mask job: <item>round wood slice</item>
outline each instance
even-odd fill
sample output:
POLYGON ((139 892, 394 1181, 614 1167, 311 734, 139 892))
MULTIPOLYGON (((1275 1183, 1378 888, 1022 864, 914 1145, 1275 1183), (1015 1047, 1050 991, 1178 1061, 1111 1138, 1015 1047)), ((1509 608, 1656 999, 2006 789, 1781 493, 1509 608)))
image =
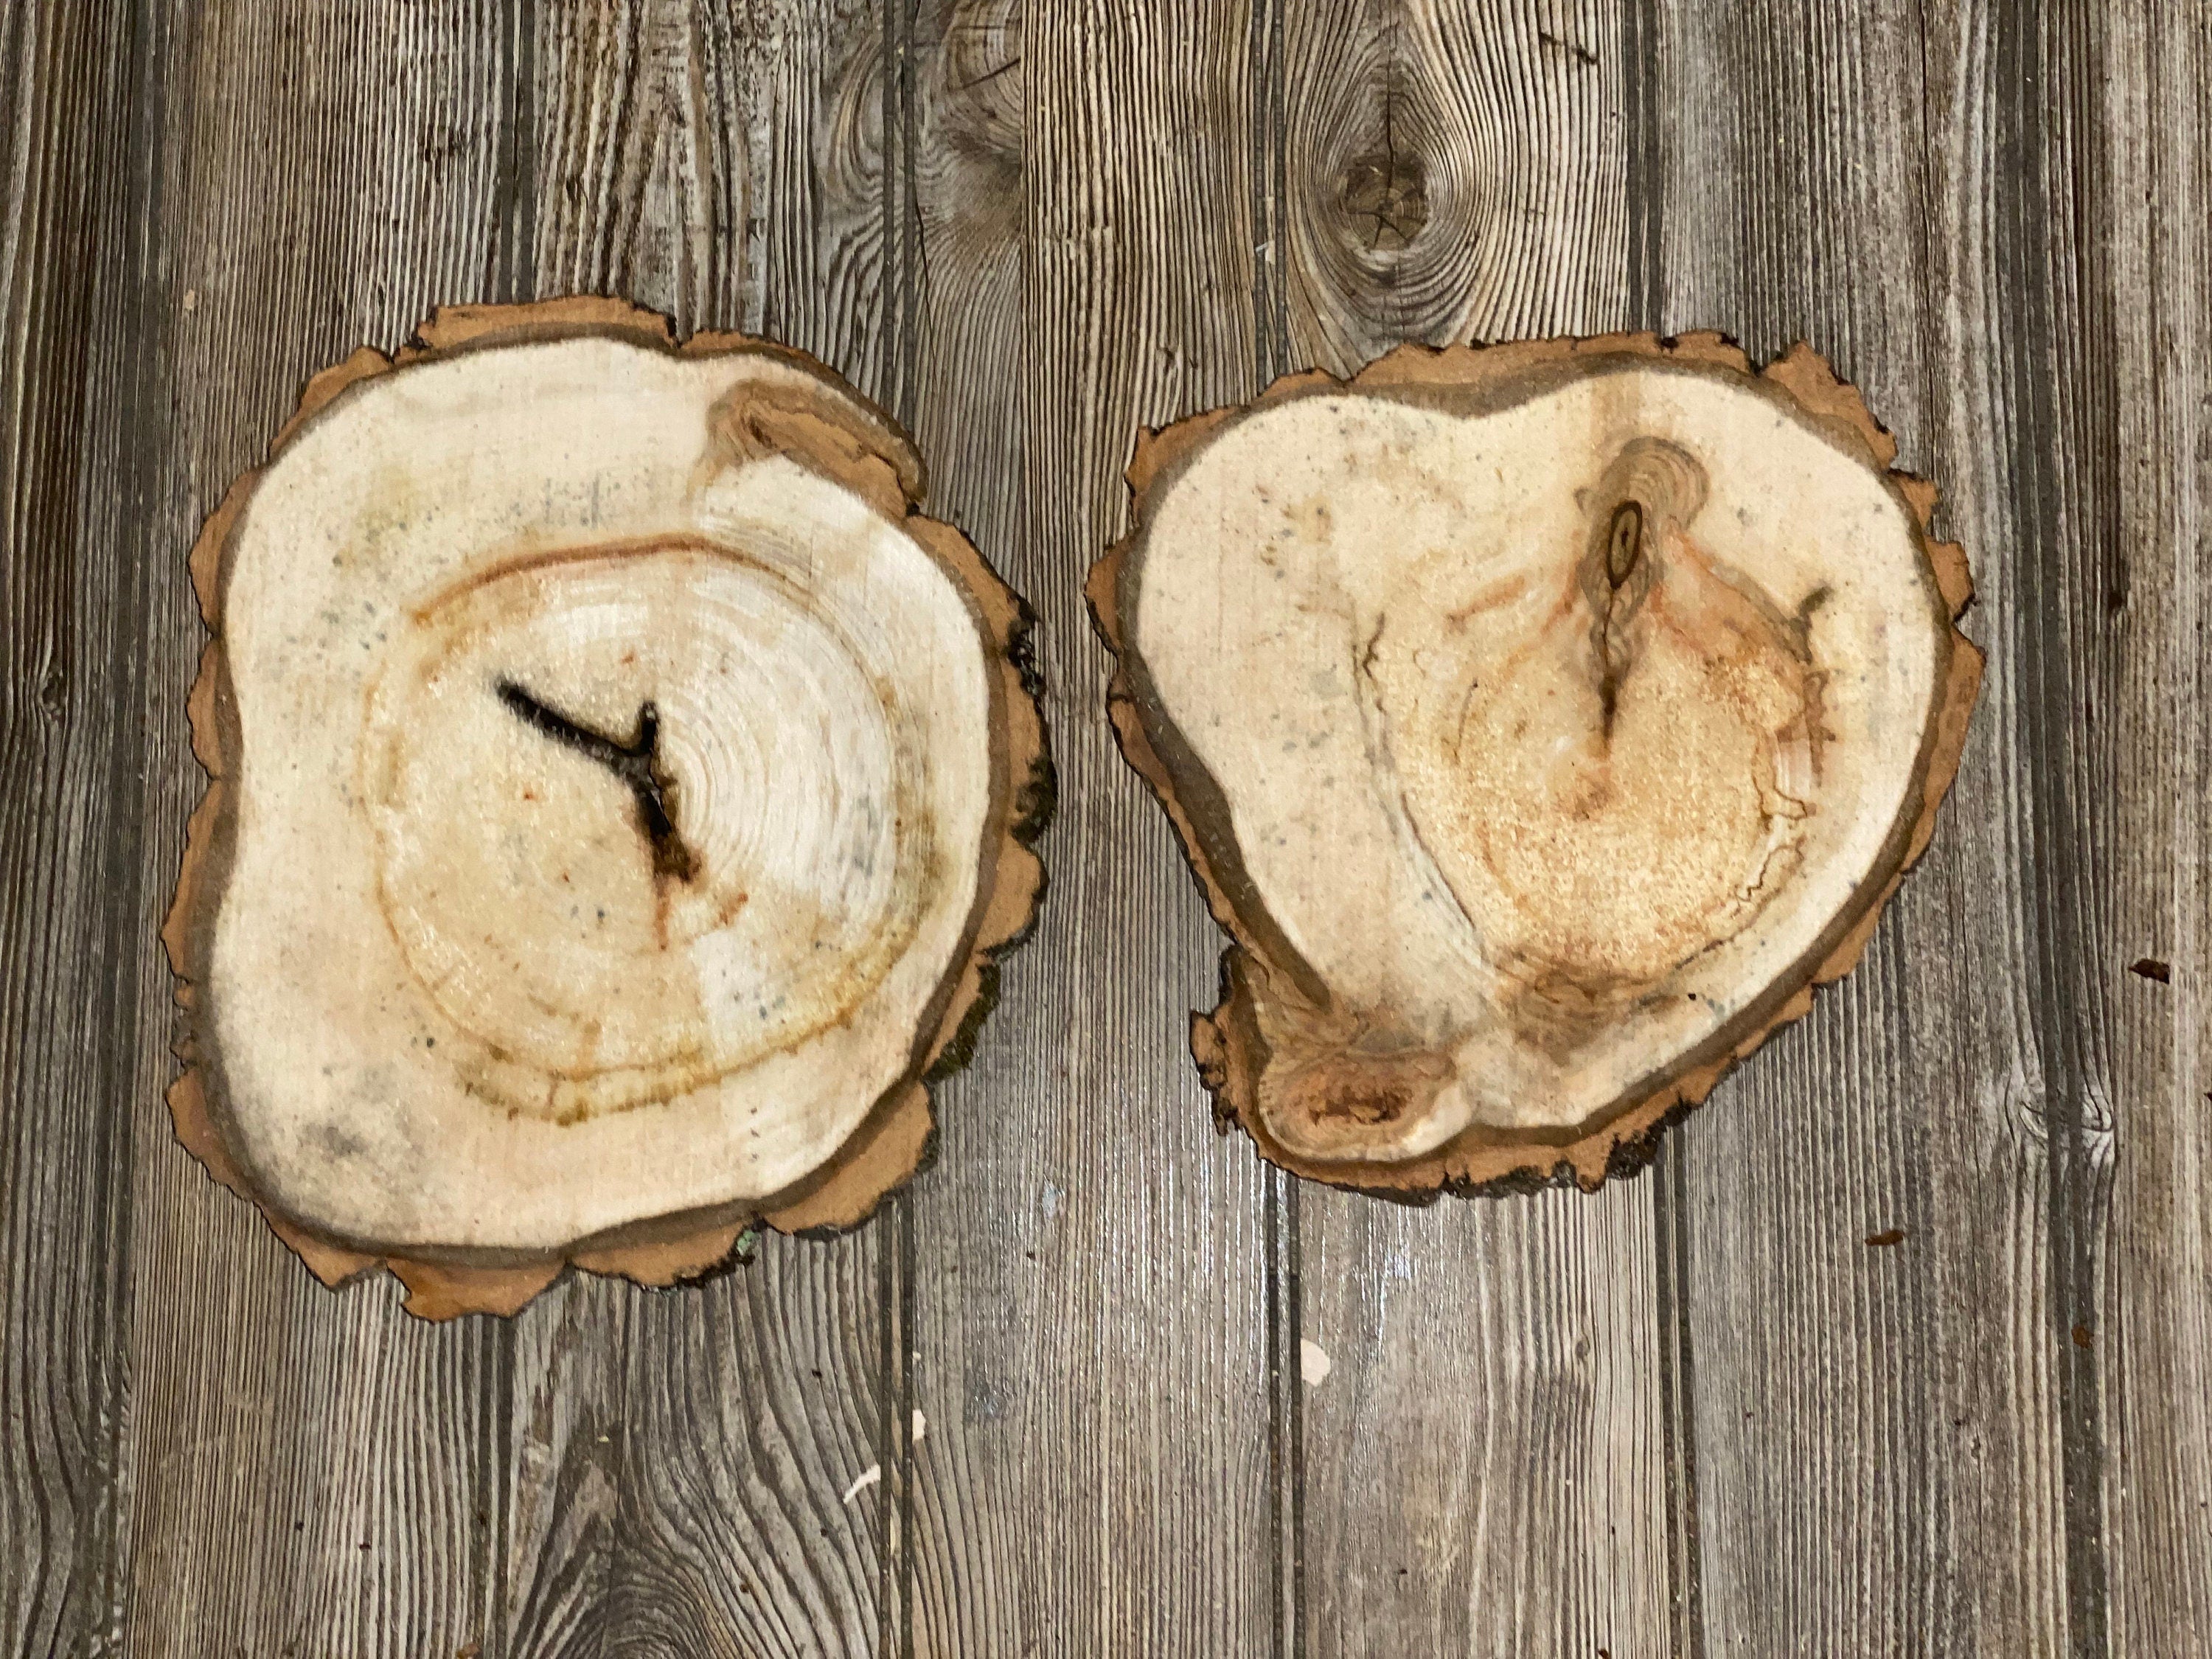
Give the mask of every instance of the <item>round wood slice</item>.
POLYGON ((854 1224, 918 1166, 932 1129, 926 1080, 957 1063, 992 995, 994 958, 1026 933, 1041 883, 1033 841, 1051 789, 1019 603, 958 532, 918 514, 922 470, 903 435, 823 368, 797 353, 732 335, 676 342, 666 319, 613 301, 440 311, 395 359, 366 349, 314 380, 264 465, 234 486, 192 553, 210 642, 191 701, 195 748, 210 775, 164 936, 190 1016, 185 1073, 170 1094, 179 1138, 332 1285, 381 1261, 406 1281, 416 1313, 513 1312, 568 1264, 660 1285, 713 1267, 757 1221, 793 1231, 854 1224))
POLYGON ((1850 387, 1802 345, 1759 374, 1739 351, 1712 335, 1395 350, 1346 383, 1317 373, 1282 380, 1249 407, 1205 414, 1143 441, 1131 470, 1136 528, 1091 574, 1091 607, 1119 661, 1109 706, 1125 753, 1166 805, 1218 922, 1231 935, 1220 1006, 1194 1022, 1194 1050, 1219 1112, 1290 1170, 1347 1186, 1414 1194, 1574 1179, 1588 1188, 1647 1159, 1658 1130, 1858 958, 1880 908, 1924 846, 1960 755, 1982 659, 1954 625, 1972 591, 1963 552, 1931 537, 1932 486, 1889 470, 1895 447, 1850 387))

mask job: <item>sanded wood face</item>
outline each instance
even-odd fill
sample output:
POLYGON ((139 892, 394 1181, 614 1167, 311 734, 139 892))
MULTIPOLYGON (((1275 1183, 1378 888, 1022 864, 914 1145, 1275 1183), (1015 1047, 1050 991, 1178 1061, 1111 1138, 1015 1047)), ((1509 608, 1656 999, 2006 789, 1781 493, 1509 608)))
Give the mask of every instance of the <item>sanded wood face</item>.
MULTIPOLYGON (((684 542, 533 562, 423 606, 372 690, 362 763, 377 860, 378 904, 415 978, 448 1020, 484 1045, 467 1083, 508 1109, 568 1124, 670 1098, 813 1040, 864 1006, 914 941, 939 863, 912 722, 878 688, 896 668, 880 638, 862 644, 768 568, 708 542, 684 542)), ((972 790, 956 830, 976 828, 972 790)), ((960 688, 973 705, 980 675, 960 688)))
POLYGON ((1263 404, 1174 451, 1118 568, 1113 598, 1144 747, 1246 953, 1246 1111, 1291 1157, 1319 1164, 1403 1164, 1476 1134, 1552 1147, 1653 1096, 1769 1025, 1899 869, 1926 805, 1929 757, 1954 696, 1951 617, 1917 512, 1850 429, 1825 426, 1784 390, 1744 374, 1642 354, 1415 386, 1316 386, 1263 404))
POLYGON ((816 1175, 935 1052, 991 899, 1012 787, 1001 640, 937 540, 884 507, 894 469, 863 466, 875 417, 808 371, 766 353, 684 356, 617 337, 530 339, 409 365, 355 385, 281 448, 230 526, 219 574, 228 830, 199 980, 201 1047, 227 1146, 261 1198, 316 1236, 386 1251, 545 1254, 645 1222, 772 1198, 816 1175))

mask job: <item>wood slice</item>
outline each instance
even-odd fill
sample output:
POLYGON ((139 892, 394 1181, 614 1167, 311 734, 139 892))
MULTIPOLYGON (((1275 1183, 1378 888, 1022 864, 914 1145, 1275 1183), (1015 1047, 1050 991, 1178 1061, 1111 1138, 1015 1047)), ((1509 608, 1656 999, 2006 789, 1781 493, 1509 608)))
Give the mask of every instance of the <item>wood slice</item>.
POLYGON ((1648 1158, 1658 1130, 1858 959, 1879 909, 1925 845, 1962 748, 1982 658, 1954 625, 1972 592, 1963 551, 1931 536, 1932 486, 1889 470, 1895 444, 1820 359, 1802 345, 1761 373, 1717 335, 1395 350, 1346 383, 1320 373, 1283 380, 1250 406, 1200 416, 1143 441, 1130 471, 1136 527, 1091 573, 1091 609, 1118 661, 1109 707, 1125 754, 1166 806, 1230 946, 1220 1006, 1193 1021, 1193 1048, 1218 1111, 1285 1169, 1346 1186, 1413 1194, 1573 1179, 1587 1188, 1648 1158))
POLYGON ((381 1261, 407 1282, 416 1313, 514 1312, 569 1263, 656 1285, 707 1271, 757 1221, 790 1231, 853 1225, 920 1164, 932 1129, 927 1079, 960 1062, 994 987, 994 960, 1027 932, 1042 879, 1030 843, 1050 800, 1050 775, 1024 642, 1029 613, 957 532, 918 514, 922 469, 903 434, 816 362, 735 335, 676 342, 667 319, 614 301, 439 311, 394 359, 367 349, 314 380, 264 466, 239 481, 205 527, 191 564, 211 639, 191 700, 195 748, 210 775, 164 934, 190 1026, 171 1103, 179 1139, 333 1285, 381 1261))

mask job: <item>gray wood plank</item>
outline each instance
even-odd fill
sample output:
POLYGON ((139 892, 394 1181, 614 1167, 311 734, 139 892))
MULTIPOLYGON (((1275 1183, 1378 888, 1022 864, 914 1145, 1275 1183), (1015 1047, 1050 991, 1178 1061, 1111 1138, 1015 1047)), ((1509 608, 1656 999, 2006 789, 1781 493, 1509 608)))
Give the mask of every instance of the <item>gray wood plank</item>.
POLYGON ((145 92, 143 153, 161 163, 147 205, 143 306, 128 322, 128 349, 146 377, 97 465, 139 454, 147 483, 113 501, 100 530, 104 556, 144 581, 143 678, 128 708, 145 729, 145 828, 123 959, 135 987, 134 1059, 126 1096, 137 1151, 131 1183, 131 1372, 128 1651, 198 1653, 222 1641, 261 1651, 451 1652, 484 1634, 497 1449, 489 1437, 499 1362, 497 1329, 478 1321, 434 1329, 400 1316, 389 1280, 333 1295, 314 1284, 249 1208, 216 1188, 172 1139, 161 1095, 172 1073, 170 981, 154 936, 174 882, 185 818, 204 783, 187 749, 184 703, 204 638, 183 561, 201 520, 237 473, 258 461, 308 375, 366 340, 392 348, 435 299, 478 291, 496 263, 505 61, 498 10, 487 5, 439 14, 377 0, 336 5, 184 4, 147 7, 141 46, 156 79, 145 92))
MULTIPOLYGON (((1975 744, 1924 866, 1908 881, 1859 969, 1734 1080, 1682 1140, 1700 1520, 1700 1582, 1709 1651, 2052 1650, 2056 1500, 2043 1458, 2055 1444, 2048 1351, 2021 1322, 2042 1306, 2042 1137, 2018 1082, 2033 1042, 2020 989, 2022 910, 1990 890, 1990 865, 2011 833, 1997 763, 2007 669, 1998 664, 1977 721, 1975 744), (1901 1244, 1868 1244, 1898 1228, 1901 1244)), ((1990 178, 1950 179, 1923 124, 1947 103, 1923 78, 1922 40, 1911 8, 1829 6, 1797 12, 1680 8, 1666 40, 1678 114, 1661 238, 1671 319, 1717 324, 1767 356, 1802 335, 1823 349, 1900 436, 1900 464, 1941 482, 1948 529, 1966 539, 1982 590, 1978 637, 2013 597, 2000 471, 1947 397, 1939 357, 1976 343, 1945 339, 1937 310, 1945 285, 1979 281, 1971 251, 1930 249, 1930 198, 1949 187, 1962 204, 1990 178)))
POLYGON ((2020 604, 1992 640, 2018 663, 2016 840, 2025 913, 2025 981, 2047 1158, 2042 1217, 2046 1240, 2045 1317, 2021 1322, 2017 1334, 2051 1354, 2064 1596, 2059 1638, 2076 1655, 2110 1651, 2110 1544, 2101 1499, 2114 1446, 2106 1395, 2119 1377, 2116 1355, 2096 1340, 2109 1256, 2116 1071, 2123 949, 2106 896, 2122 858, 2111 809, 2138 759, 2100 729, 2114 705, 2131 624, 2126 606, 2129 555, 2120 541, 2115 313, 2109 247, 2110 177, 2096 112, 2106 67, 2102 12, 2039 8, 1993 31, 1986 96, 1994 178, 1992 241, 2001 319, 2002 454, 2010 471, 2020 604))
POLYGON ((1061 805, 1042 847, 1052 878, 1035 942, 1007 964, 1004 1002, 969 1071, 945 1090, 938 1165, 914 1190, 912 1401, 928 1425, 914 1461, 914 1651, 940 1655, 1268 1653, 1277 1630, 1270 1452, 1267 1180, 1245 1145, 1216 1139, 1185 1048, 1188 1010, 1212 1004, 1218 945, 1158 810, 1115 752, 1101 714, 1107 665, 1079 596, 1085 573, 1127 523, 1126 465, 1138 427, 1249 396, 1256 386, 1252 15, 1234 0, 1179 0, 1139 9, 1071 0, 922 4, 909 52, 918 319, 913 419, 937 479, 933 498, 1035 604, 1061 805))
POLYGON ((2111 17, 2095 117, 2106 135, 2112 283, 2117 331, 2118 551, 2124 570, 2112 685, 2094 737, 2119 751, 2106 817, 2112 859, 2106 953, 2096 963, 2112 983, 2115 1127, 2111 1261, 2092 1334, 2109 1376, 2103 1402, 2108 1448, 2103 1495, 2108 1538, 2113 1652, 2183 1652, 2212 1630, 2212 544, 2206 529, 2212 506, 2212 41, 2191 7, 2118 9, 2111 17), (2165 982, 2124 970, 2143 958, 2169 964, 2165 982))
POLYGON ((2087 708, 2104 702, 2097 515, 2112 487, 2108 401, 2094 366, 2112 351, 2110 307, 2077 286, 2094 232, 2069 212, 2101 187, 2068 101, 2098 73, 2055 27, 1972 8, 1878 4, 1741 9, 1669 5, 1664 42, 1670 100, 1662 239, 1670 323, 1717 323, 1765 356, 1802 334, 1831 356, 1901 439, 1900 465, 1936 478, 1947 497, 1938 524, 1966 543, 1980 591, 1969 629, 1994 650, 1969 755, 1931 853, 1883 923, 1865 963, 1692 1123, 1682 1139, 1707 1645, 1746 1650, 2104 1651, 2104 1547, 2095 1494, 2106 1452, 2094 1363, 2071 1328, 2093 1326, 2112 1147, 2108 924, 2090 896, 2117 849, 2100 813, 2116 775, 2081 767, 2087 708))
MULTIPOLYGON (((700 1287, 659 1292, 571 1276, 515 1321, 510 1443, 513 1472, 501 1588, 507 1654, 839 1655, 882 1651, 888 1639, 883 1581, 897 1437, 886 1389, 897 1222, 886 1216, 858 1234, 825 1243, 764 1236, 746 1263, 700 1287)), ((671 313, 684 330, 746 327, 811 351, 870 391, 882 381, 884 172, 873 155, 884 61, 877 9, 849 0, 698 6, 677 0, 598 0, 541 9, 532 58, 534 282, 538 293, 613 292, 671 313)))
MULTIPOLYGON (((1330 1367, 1303 1395, 1305 1652, 1658 1653, 1670 1650, 1667 1445, 1660 1389, 1662 1322, 1652 1179, 1613 1182, 1595 1197, 1565 1191, 1409 1209, 1318 1187, 1297 1194, 1300 1298, 1294 1345, 1315 1343, 1330 1367)), ((1535 11, 1474 0, 1339 0, 1287 15, 1284 105, 1290 329, 1284 368, 1317 365, 1346 374, 1401 340, 1496 339, 1607 331, 1638 323, 1632 270, 1622 9, 1607 3, 1535 11)))
POLYGON ((129 19, 103 9, 19 0, 0 9, 0 1651, 83 1651, 110 1640, 118 1583, 117 1466, 122 1455, 129 1382, 118 1331, 127 1322, 131 1053, 118 957, 136 955, 136 771, 142 743, 131 698, 137 612, 144 599, 130 563, 88 527, 87 507, 117 481, 88 472, 88 433, 110 418, 118 386, 131 376, 112 313, 131 292, 132 188, 127 170, 100 162, 126 149, 132 67, 129 19))

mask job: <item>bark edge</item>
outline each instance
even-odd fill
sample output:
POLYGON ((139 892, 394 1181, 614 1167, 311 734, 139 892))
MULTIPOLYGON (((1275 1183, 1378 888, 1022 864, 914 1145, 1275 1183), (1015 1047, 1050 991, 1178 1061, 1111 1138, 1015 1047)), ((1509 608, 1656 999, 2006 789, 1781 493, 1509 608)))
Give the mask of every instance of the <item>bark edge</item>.
POLYGON ((854 1228, 926 1164, 935 1128, 930 1084, 964 1064, 976 1030, 995 1000, 999 960, 1029 937, 1045 881, 1034 844, 1052 810, 1054 775, 1029 641, 1034 614, 958 529, 921 513, 926 473, 911 441, 895 422, 821 362, 794 348, 738 333, 703 331, 680 341, 669 318, 619 299, 583 295, 519 305, 441 307, 392 355, 365 345, 311 378, 261 464, 235 479, 204 525, 188 557, 194 590, 209 635, 187 702, 192 748, 209 782, 190 819, 175 891, 160 933, 185 1025, 175 1049, 184 1067, 166 1092, 175 1138, 216 1182, 259 1208, 271 1231, 324 1284, 335 1289, 380 1267, 403 1282, 408 1312, 433 1322, 472 1313, 513 1316, 570 1267, 659 1288, 701 1279, 732 1263, 757 1227, 811 1236, 854 1228), (225 1133, 228 1109, 193 1015, 214 922, 227 883, 234 802, 228 781, 240 748, 222 627, 227 556, 234 531, 264 472, 317 417, 357 385, 421 363, 491 347, 592 335, 684 356, 763 355, 812 376, 826 396, 821 404, 772 396, 735 441, 769 446, 861 496, 924 546, 963 593, 992 659, 992 806, 966 945, 924 1018, 909 1066, 830 1160, 792 1188, 762 1200, 635 1222, 545 1254, 394 1252, 325 1234, 259 1194, 225 1133))
POLYGON ((1214 921, 1231 939, 1220 960, 1220 1001, 1190 1018, 1190 1048, 1222 1131, 1241 1127, 1268 1161, 1299 1176, 1405 1201, 1529 1190, 1570 1182, 1594 1192, 1610 1176, 1633 1175, 1650 1162, 1664 1129, 1701 1103, 1723 1077, 1780 1028, 1809 1013, 1815 988, 1846 975, 1861 958, 1882 910, 1929 842, 1937 812, 1961 762, 1985 658, 1957 625, 1973 597, 1965 549, 1934 535, 1935 484, 1893 468, 1897 446, 1854 387, 1802 340, 1760 370, 1734 342, 1715 331, 1664 337, 1648 332, 1479 345, 1400 345, 1346 380, 1318 369, 1281 376, 1248 404, 1212 410, 1139 435, 1127 473, 1133 504, 1128 532, 1091 567, 1085 593, 1096 629, 1115 659, 1106 708, 1121 751, 1165 811, 1214 921), (1571 1131, 1516 1133, 1474 1125, 1434 1151, 1399 1163, 1320 1161, 1293 1153, 1270 1134, 1257 1109, 1257 1081, 1269 1058, 1257 1026, 1252 976, 1277 970, 1266 935, 1236 902, 1220 860, 1210 855, 1141 712, 1139 661, 1126 641, 1123 570, 1143 546, 1159 497, 1214 436, 1243 416, 1297 398, 1350 390, 1419 402, 1444 398, 1455 408, 1512 401, 1529 388, 1626 358, 1739 380, 1782 400, 1807 423, 1879 474, 1914 526, 1927 576, 1947 621, 1936 699, 1909 796, 1884 855, 1805 957, 1771 984, 1752 1008, 1671 1068, 1660 1082, 1605 1107, 1571 1131))

